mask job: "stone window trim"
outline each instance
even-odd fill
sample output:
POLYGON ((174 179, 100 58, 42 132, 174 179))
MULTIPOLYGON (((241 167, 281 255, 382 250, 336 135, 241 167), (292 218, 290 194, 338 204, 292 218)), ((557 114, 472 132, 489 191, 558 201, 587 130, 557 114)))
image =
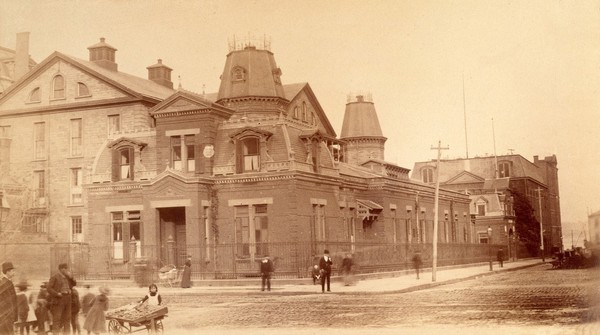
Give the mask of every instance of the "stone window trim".
POLYGON ((262 171, 262 162, 269 162, 274 160, 269 156, 267 148, 267 143, 269 139, 274 133, 268 131, 259 129, 254 127, 244 127, 230 135, 231 142, 235 144, 236 166, 236 173, 255 172, 262 171), (258 139, 258 146, 257 151, 259 160, 257 169, 253 170, 247 170, 244 164, 245 162, 243 151, 244 142, 253 139, 258 139))
POLYGON ((136 162, 139 158, 142 149, 148 145, 146 143, 128 138, 122 137, 106 145, 112 152, 112 168, 111 179, 113 182, 129 180, 131 181, 135 180, 135 170, 136 162), (121 161, 122 152, 127 150, 128 152, 127 159, 128 157, 128 174, 126 178, 123 177, 123 171, 124 167, 121 161))

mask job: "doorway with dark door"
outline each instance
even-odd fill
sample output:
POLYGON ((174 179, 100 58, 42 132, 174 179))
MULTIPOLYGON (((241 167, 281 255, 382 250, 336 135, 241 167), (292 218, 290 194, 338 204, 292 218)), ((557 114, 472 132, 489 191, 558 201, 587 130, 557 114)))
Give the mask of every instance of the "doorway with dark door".
POLYGON ((161 260, 163 265, 172 264, 179 268, 184 265, 187 256, 186 239, 185 207, 172 207, 168 208, 158 208, 160 221, 160 240, 161 260))

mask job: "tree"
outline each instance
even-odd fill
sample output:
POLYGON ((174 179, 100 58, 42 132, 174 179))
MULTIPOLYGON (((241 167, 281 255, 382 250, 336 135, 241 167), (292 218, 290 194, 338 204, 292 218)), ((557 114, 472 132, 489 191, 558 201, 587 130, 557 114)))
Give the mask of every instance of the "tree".
POLYGON ((512 191, 514 202, 515 218, 516 222, 515 227, 519 241, 523 243, 531 256, 537 255, 539 251, 540 241, 539 222, 534 215, 534 210, 530 202, 525 196, 518 192, 512 191))

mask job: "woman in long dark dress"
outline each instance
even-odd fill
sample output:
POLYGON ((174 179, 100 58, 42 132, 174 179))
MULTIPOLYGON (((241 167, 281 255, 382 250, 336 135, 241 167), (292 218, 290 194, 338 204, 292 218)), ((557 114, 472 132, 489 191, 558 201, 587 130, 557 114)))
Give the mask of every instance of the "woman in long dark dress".
POLYGON ((107 311, 109 307, 108 297, 107 296, 110 291, 107 287, 103 286, 99 288, 100 294, 94 298, 92 306, 89 311, 86 317, 83 328, 87 331, 88 334, 92 333, 96 334, 105 333, 107 329, 106 328, 106 320, 105 311, 107 311))
POLYGON ((186 260, 183 272, 181 283, 181 287, 184 288, 190 288, 191 286, 191 264, 192 266, 191 260, 191 256, 188 256, 187 260, 186 260))

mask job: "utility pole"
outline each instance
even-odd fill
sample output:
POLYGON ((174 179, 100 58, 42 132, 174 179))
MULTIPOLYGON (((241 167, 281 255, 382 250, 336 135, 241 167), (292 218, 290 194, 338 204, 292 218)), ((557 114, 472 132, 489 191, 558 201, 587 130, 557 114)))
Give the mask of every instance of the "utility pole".
POLYGON ((436 147, 431 146, 431 150, 437 150, 436 176, 435 178, 436 182, 435 190, 434 209, 434 219, 433 238, 432 243, 433 247, 432 256, 433 259, 432 264, 432 281, 435 282, 436 280, 437 258, 437 245, 438 237, 439 199, 439 167, 441 155, 441 150, 448 150, 450 146, 441 147, 441 141, 438 141, 438 146, 436 147))
POLYGON ((542 210, 541 193, 542 189, 539 187, 535 190, 538 194, 539 215, 540 217, 540 249, 541 253, 542 261, 545 262, 544 247, 544 238, 543 240, 544 235, 542 219, 542 210))

